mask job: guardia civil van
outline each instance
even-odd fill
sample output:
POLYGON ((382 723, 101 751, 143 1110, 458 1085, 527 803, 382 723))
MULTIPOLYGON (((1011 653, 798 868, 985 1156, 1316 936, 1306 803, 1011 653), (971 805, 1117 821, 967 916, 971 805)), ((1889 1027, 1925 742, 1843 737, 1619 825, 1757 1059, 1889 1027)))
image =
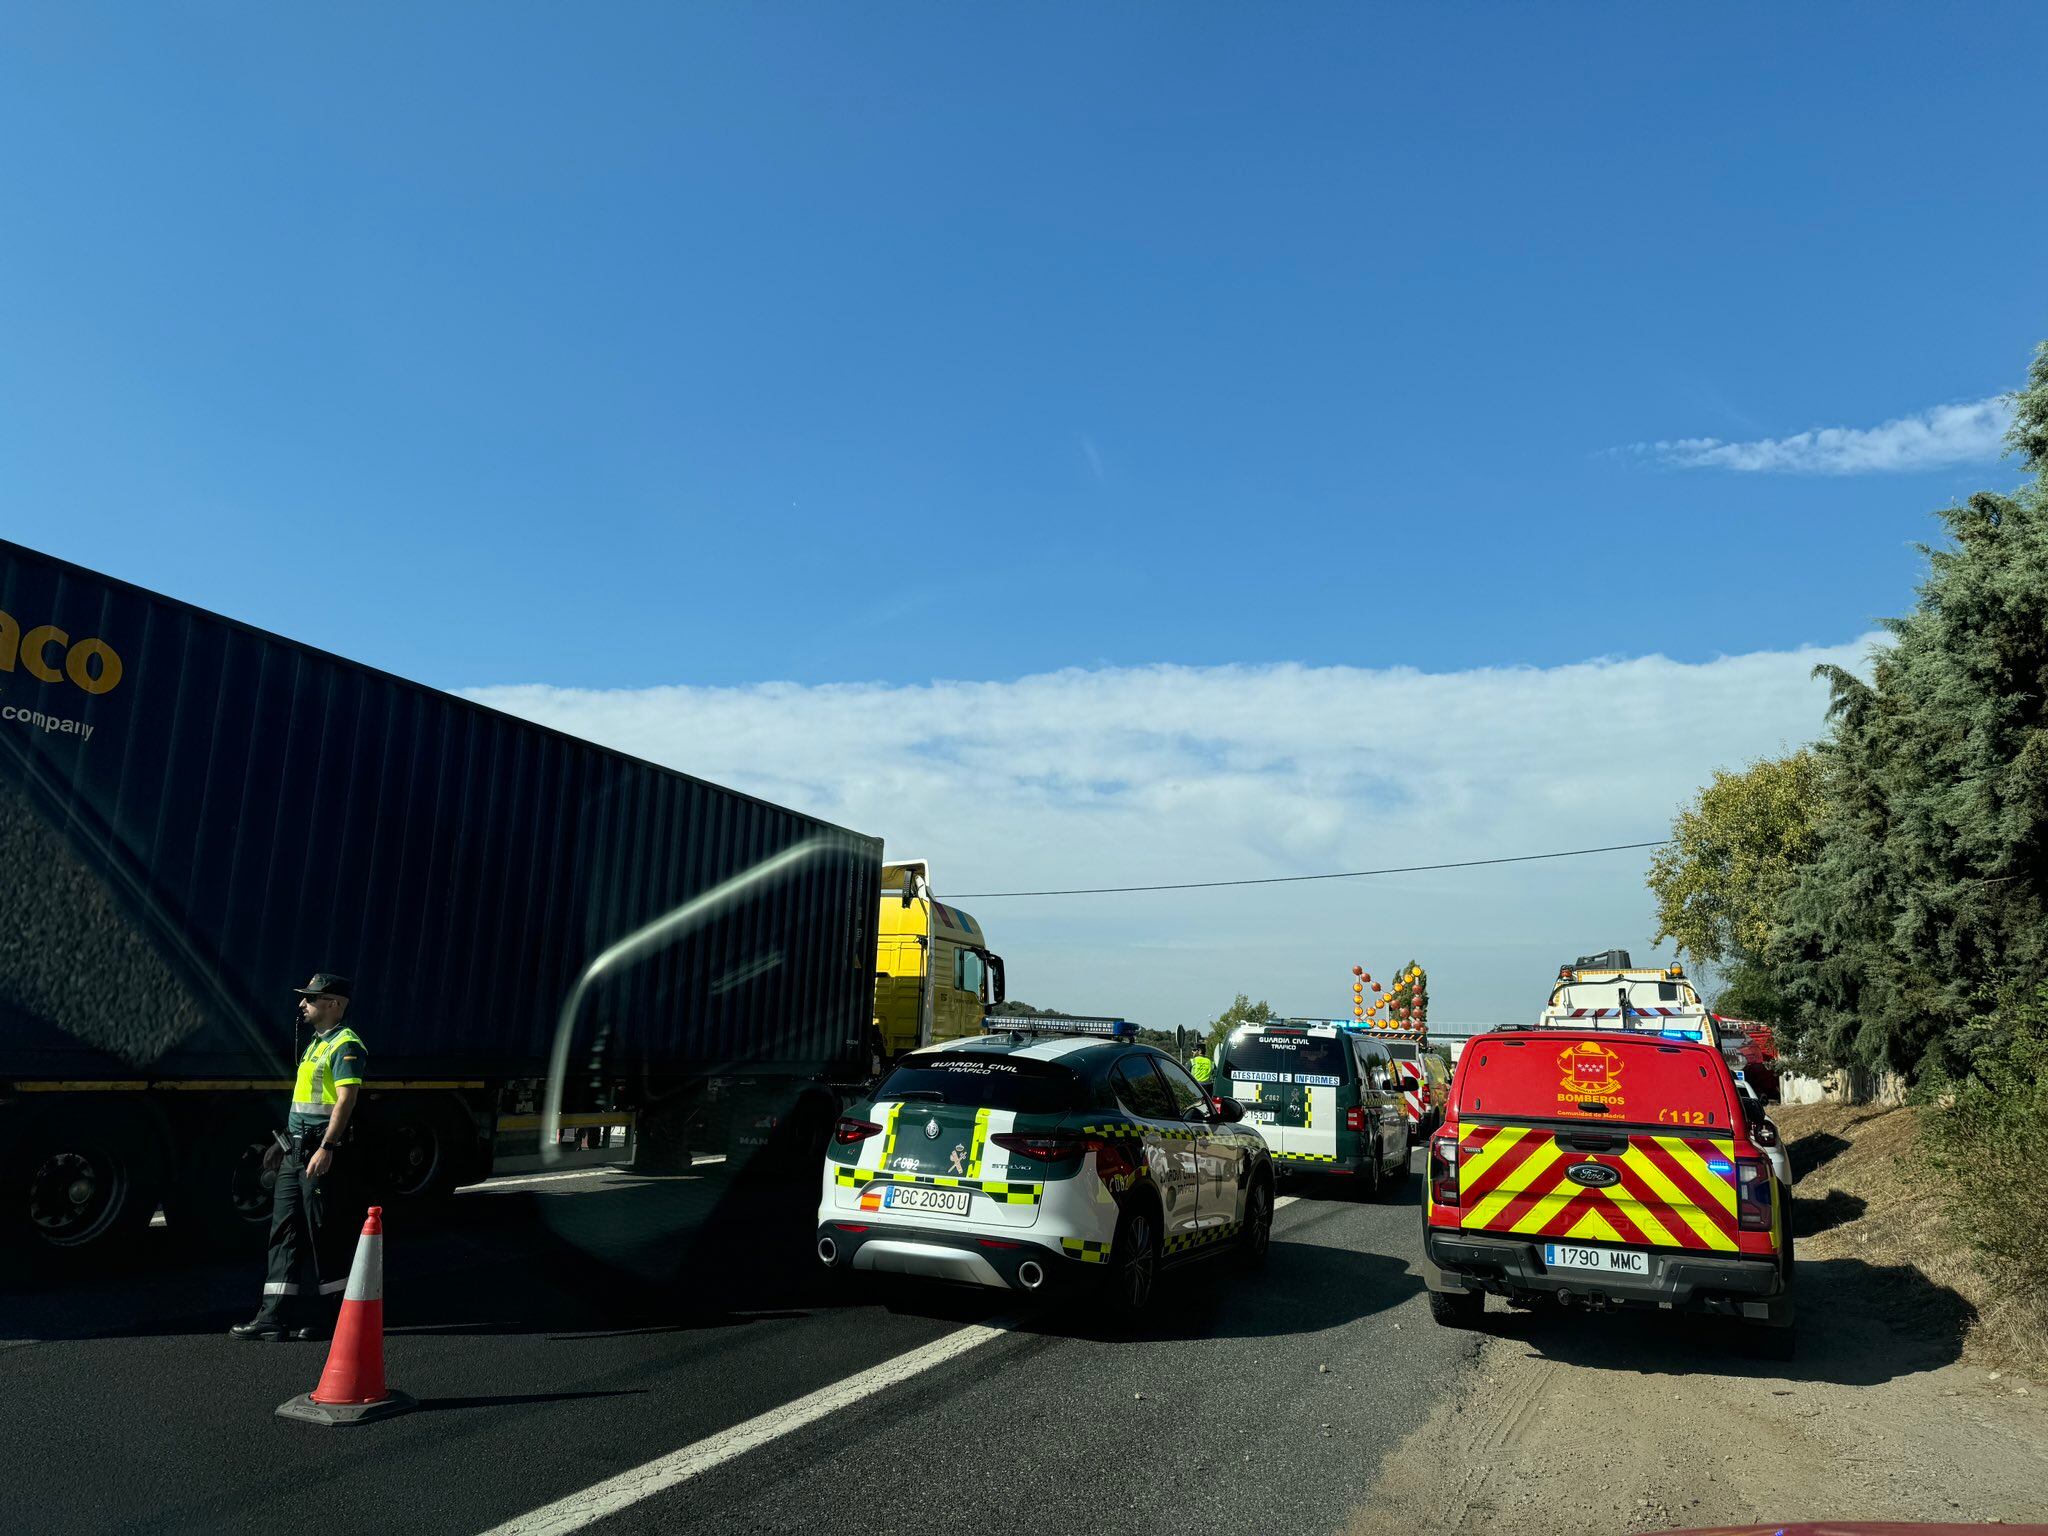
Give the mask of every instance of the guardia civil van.
POLYGON ((909 1276, 1030 1292, 1106 1278, 1112 1306, 1129 1315, 1149 1308, 1160 1268, 1225 1253, 1257 1266, 1267 1253, 1274 1210, 1274 1175, 1267 1145, 1233 1100, 1213 1098, 1168 1054, 1135 1042, 1135 1027, 1119 1019, 993 1018, 981 1037, 912 1050, 836 1123, 824 1165, 817 1228, 817 1256, 831 1269, 909 1276))
POLYGON ((1218 1090, 1243 1106, 1245 1117, 1266 1139, 1275 1168, 1281 1171, 1357 1178, 1373 1195, 1407 1178, 1409 1138, 1401 1081, 1387 1042, 1371 1031, 1328 1022, 1291 1020, 1239 1027, 1221 1044, 1213 1079, 1218 1090))

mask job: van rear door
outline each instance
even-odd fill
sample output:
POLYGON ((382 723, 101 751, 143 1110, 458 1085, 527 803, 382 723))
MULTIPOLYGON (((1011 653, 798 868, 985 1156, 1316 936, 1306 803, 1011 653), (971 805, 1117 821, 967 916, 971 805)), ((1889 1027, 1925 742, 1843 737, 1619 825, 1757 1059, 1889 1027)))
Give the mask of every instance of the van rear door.
POLYGON ((1247 1028, 1234 1033, 1226 1043, 1218 1070, 1225 1080, 1224 1093, 1244 1105, 1247 1120, 1257 1125, 1274 1154, 1306 1160, 1334 1162, 1342 1116, 1340 1092, 1352 1075, 1349 1047, 1334 1028, 1272 1026, 1247 1028))
POLYGON ((1738 1228, 1734 1138, 1741 1114, 1725 1067, 1709 1046, 1615 1033, 1568 1035, 1549 1030, 1538 1035, 1479 1037, 1467 1049, 1458 1074, 1458 1226, 1472 1231, 1723 1252, 1749 1247, 1738 1228))

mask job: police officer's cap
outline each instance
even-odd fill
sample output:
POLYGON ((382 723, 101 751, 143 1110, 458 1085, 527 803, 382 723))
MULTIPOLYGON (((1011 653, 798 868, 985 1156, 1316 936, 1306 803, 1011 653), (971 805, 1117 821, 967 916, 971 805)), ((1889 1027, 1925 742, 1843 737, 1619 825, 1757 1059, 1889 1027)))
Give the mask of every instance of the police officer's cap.
POLYGON ((335 997, 345 999, 350 998, 352 993, 352 983, 347 977, 329 973, 315 973, 307 985, 294 990, 302 997, 335 997))

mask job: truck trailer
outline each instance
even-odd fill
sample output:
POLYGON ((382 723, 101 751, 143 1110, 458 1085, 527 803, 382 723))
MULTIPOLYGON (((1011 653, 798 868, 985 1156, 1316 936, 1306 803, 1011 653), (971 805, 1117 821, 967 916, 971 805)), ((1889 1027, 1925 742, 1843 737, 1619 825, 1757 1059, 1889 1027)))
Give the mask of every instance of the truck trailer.
POLYGON ((172 1229, 232 1241, 264 1230, 270 1197, 261 1157, 286 1108, 300 1048, 291 990, 317 970, 349 975, 356 986, 348 1022, 369 1042, 371 1075, 354 1129, 360 1163, 380 1199, 426 1199, 487 1177, 501 1124, 632 1122, 636 1165, 672 1171, 715 1136, 750 1145, 766 1127, 796 1165, 821 1150, 843 1096, 871 1070, 880 841, 298 643, 0 540, 0 1125, 0 1256, 103 1254, 134 1236, 160 1208, 172 1229))

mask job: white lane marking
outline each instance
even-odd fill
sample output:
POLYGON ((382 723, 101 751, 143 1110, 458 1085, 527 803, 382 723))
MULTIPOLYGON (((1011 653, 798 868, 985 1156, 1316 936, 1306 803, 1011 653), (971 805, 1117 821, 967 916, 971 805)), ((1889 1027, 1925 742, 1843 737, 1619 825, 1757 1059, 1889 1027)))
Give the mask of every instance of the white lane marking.
POLYGON ((558 1536, 581 1528, 711 1470, 880 1391, 932 1369, 1008 1333, 1007 1327, 999 1323, 969 1326, 704 1439, 496 1527, 483 1536, 558 1536))
POLYGON ((1301 1199, 1299 1195, 1290 1194, 1277 1197, 1274 1203, 1275 1212, 1301 1199))
POLYGON ((595 1168, 540 1175, 494 1179, 462 1189, 459 1193, 469 1194, 598 1177, 613 1172, 611 1168, 595 1168))
MULTIPOLYGON (((481 1184, 466 1187, 461 1193, 473 1193, 594 1177, 616 1172, 630 1176, 633 1171, 630 1165, 622 1163, 596 1168, 591 1168, 528 1176, 493 1179, 481 1184)), ((723 1154, 692 1159, 692 1169, 724 1163, 727 1157, 723 1154)))

